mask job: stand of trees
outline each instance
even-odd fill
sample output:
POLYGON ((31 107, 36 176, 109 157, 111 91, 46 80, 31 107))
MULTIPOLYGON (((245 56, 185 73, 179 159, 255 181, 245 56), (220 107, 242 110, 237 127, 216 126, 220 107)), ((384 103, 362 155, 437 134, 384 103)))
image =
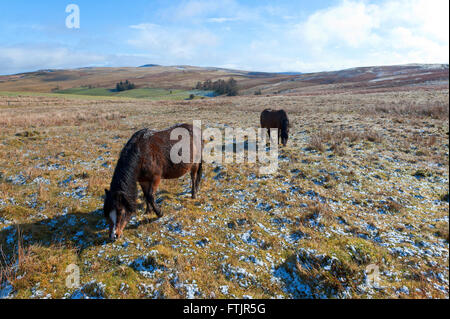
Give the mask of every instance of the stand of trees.
POLYGON ((119 91, 131 90, 135 88, 135 84, 130 82, 127 80, 124 82, 122 82, 122 81, 116 84, 116 91, 121 92, 119 91))
POLYGON ((203 82, 198 82, 195 88, 195 89, 202 90, 211 90, 215 92, 216 94, 221 95, 225 94, 229 96, 234 96, 238 95, 238 92, 237 81, 232 78, 231 78, 227 81, 220 79, 216 81, 212 82, 211 80, 208 80, 202 83, 203 82))

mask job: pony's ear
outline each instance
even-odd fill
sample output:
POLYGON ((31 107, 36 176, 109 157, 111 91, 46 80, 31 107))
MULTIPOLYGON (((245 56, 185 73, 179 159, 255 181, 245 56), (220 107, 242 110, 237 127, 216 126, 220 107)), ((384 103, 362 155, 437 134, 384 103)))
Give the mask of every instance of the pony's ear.
POLYGON ((111 192, 107 189, 105 189, 105 195, 109 195, 110 193, 111 192))

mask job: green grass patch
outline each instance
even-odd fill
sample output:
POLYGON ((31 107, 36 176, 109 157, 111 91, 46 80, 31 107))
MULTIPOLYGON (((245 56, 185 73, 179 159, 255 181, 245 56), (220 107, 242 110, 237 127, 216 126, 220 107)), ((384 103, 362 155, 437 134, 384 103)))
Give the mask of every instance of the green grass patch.
MULTIPOLYGON (((106 88, 88 88, 82 87, 80 88, 74 88, 63 90, 55 91, 55 93, 60 94, 80 95, 93 96, 121 97, 132 98, 144 99, 159 100, 183 100, 189 98, 190 94, 199 95, 204 95, 204 91, 191 91, 174 89, 146 88, 140 88, 129 90, 119 92, 115 90, 106 88)), ((200 96, 196 96, 196 98, 200 98, 200 96)))
MULTIPOLYGON (((82 99, 85 100, 125 100, 119 96, 93 95, 89 95, 75 94, 67 93, 63 95, 59 93, 32 92, 25 92, 19 91, 15 92, 7 91, 0 91, 0 96, 13 97, 42 97, 55 98, 59 98, 63 97, 67 99, 78 100, 82 99)), ((7 105, 0 105, 0 109, 3 108, 8 108, 12 106, 7 105)), ((18 106, 14 106, 15 108, 18 106)))

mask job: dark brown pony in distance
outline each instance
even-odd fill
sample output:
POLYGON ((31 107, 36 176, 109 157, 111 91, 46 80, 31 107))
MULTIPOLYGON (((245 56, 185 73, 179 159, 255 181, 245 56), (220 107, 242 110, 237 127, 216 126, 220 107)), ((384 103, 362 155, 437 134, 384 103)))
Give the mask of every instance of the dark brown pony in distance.
POLYGON ((260 120, 261 128, 265 128, 268 129, 269 136, 270 138, 270 129, 278 129, 278 144, 280 141, 280 136, 283 146, 286 146, 288 140, 289 134, 289 129, 290 125, 288 117, 284 110, 277 110, 265 109, 261 114, 260 120))
MULTIPOLYGON (((156 205, 154 195, 162 179, 175 179, 181 177, 190 171, 192 182, 192 198, 196 198, 202 174, 202 163, 201 159, 202 143, 198 148, 194 142, 194 129, 192 125, 186 124, 178 124, 168 129, 160 131, 154 131, 147 129, 140 130, 134 134, 124 147, 121 153, 112 178, 110 190, 105 190, 104 215, 109 224, 109 234, 112 241, 121 236, 125 227, 136 210, 137 190, 137 182, 141 186, 147 205, 146 213, 150 213, 150 205, 159 218, 164 215, 156 205), (170 156, 171 148, 180 140, 170 140, 172 129, 183 128, 189 130, 190 142, 190 162, 186 163, 182 162, 178 164, 173 163, 170 156), (200 158, 199 163, 194 163, 193 158, 200 158)), ((200 136, 201 142, 201 132, 199 128, 200 136)))

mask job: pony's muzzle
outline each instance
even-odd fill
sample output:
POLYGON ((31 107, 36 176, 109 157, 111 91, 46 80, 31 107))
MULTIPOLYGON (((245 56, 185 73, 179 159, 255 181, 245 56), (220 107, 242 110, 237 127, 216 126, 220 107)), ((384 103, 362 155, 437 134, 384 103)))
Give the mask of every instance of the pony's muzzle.
POLYGON ((110 239, 111 241, 115 241, 117 239, 117 235, 115 233, 111 233, 110 235, 110 239))
POLYGON ((114 229, 111 231, 109 236, 111 241, 114 241, 118 239, 120 237, 117 234, 115 229, 114 229))

